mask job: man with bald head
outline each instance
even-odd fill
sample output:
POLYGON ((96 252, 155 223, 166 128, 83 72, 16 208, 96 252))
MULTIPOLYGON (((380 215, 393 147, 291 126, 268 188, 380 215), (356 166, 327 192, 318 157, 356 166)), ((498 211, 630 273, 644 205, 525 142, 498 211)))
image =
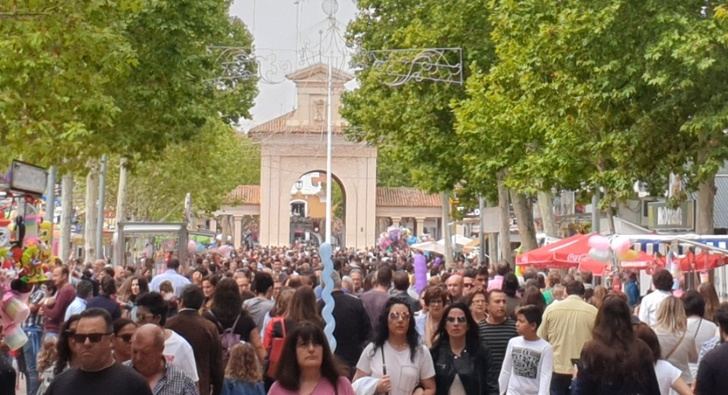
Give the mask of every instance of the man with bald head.
POLYGON ((135 331, 131 341, 132 353, 132 359, 127 363, 146 379, 148 385, 154 395, 199 395, 197 385, 187 376, 175 367, 167 364, 163 353, 164 349, 165 337, 163 329, 157 325, 151 324, 144 324, 135 331))
POLYGON ((454 303, 461 299, 463 295, 463 277, 458 274, 452 274, 447 278, 446 282, 448 294, 449 300, 450 298, 450 303, 454 303))

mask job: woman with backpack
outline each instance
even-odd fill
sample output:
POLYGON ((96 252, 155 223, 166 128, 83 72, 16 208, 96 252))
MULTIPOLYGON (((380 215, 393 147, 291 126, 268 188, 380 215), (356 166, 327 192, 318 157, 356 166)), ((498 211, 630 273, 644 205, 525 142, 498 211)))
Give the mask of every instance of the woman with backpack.
POLYGON ((237 283, 231 278, 223 278, 217 285, 213 295, 211 307, 204 315, 217 325, 223 349, 224 363, 227 363, 227 356, 231 348, 242 340, 252 344, 260 361, 264 360, 266 356, 266 352, 262 345, 260 337, 260 332, 252 318, 242 307, 242 300, 239 292, 237 283))

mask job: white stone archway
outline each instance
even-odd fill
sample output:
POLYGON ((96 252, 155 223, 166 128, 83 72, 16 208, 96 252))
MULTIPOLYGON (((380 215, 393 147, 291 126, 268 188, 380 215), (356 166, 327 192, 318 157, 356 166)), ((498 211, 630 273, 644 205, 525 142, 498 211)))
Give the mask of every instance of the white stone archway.
MULTIPOLYGON (((287 245, 290 240, 290 189, 302 174, 326 169, 326 136, 325 107, 327 67, 321 63, 298 71, 286 77, 296 84, 298 109, 253 128, 250 133, 261 145, 260 216, 260 232, 259 237, 261 245, 287 245)), ((333 140, 332 175, 336 176, 344 191, 345 199, 345 247, 365 248, 374 245, 376 226, 375 216, 376 208, 376 177, 377 149, 364 144, 347 141, 342 133, 345 124, 338 111, 341 94, 344 90, 344 84, 354 77, 336 69, 333 74, 334 135, 333 140)))

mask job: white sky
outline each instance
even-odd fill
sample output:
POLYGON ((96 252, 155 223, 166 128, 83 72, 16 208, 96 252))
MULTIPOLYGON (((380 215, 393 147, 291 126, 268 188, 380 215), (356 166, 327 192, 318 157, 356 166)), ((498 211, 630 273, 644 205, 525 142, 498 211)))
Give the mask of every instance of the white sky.
MULTIPOLYGON (((284 79, 283 75, 315 62, 321 52, 321 37, 325 37, 324 41, 329 41, 329 37, 339 36, 327 34, 329 23, 322 9, 322 2, 331 0, 235 0, 230 11, 231 15, 241 18, 253 34, 256 55, 264 57, 261 66, 262 70, 273 84, 262 81, 258 84, 259 94, 252 109, 253 124, 260 123, 294 109, 295 91, 293 83, 284 79), (298 36, 299 62, 295 63, 298 36)), ((339 31, 342 36, 349 21, 353 19, 357 7, 353 0, 338 0, 338 11, 335 15, 339 31)), ((335 47, 343 46, 343 41, 339 38, 335 38, 335 47)), ((325 54, 329 51, 330 45, 323 45, 325 54)), ((244 127, 252 126, 249 121, 244 127)))

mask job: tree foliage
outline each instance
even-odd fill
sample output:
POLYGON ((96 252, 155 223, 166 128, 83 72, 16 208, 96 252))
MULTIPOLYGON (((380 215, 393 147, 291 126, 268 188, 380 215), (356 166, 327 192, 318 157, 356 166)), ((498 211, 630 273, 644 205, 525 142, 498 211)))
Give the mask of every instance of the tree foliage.
POLYGON ((247 114, 256 93, 254 80, 221 84, 216 81, 226 60, 207 48, 211 45, 233 45, 250 48, 253 40, 242 23, 228 16, 229 0, 126 0, 109 2, 104 0, 22 1, 24 13, 16 13, 0 23, 0 100, 0 145, 12 152, 3 159, 18 157, 42 165, 57 165, 70 170, 81 170, 88 160, 106 154, 127 156, 131 162, 144 161, 162 152, 168 145, 190 140, 219 119, 234 121, 247 114))
MULTIPOLYGON (((429 191, 451 190, 462 178, 462 167, 458 155, 458 145, 454 130, 454 115, 450 108, 450 102, 464 97, 462 86, 424 81, 393 88, 384 83, 388 78, 380 69, 366 67, 356 74, 361 87, 345 95, 342 113, 351 124, 348 135, 357 140, 370 142, 385 150, 385 157, 396 158, 394 162, 411 173, 414 184, 429 191)), ((430 0, 366 0, 357 2, 360 12, 348 29, 349 41, 360 51, 356 61, 367 65, 367 51, 387 49, 462 47, 466 49, 465 66, 472 63, 486 66, 491 59, 488 44, 488 27, 484 5, 486 1, 461 0, 446 2, 430 0)))
POLYGON ((116 81, 128 78, 137 62, 134 50, 124 35, 126 21, 140 10, 136 1, 72 0, 22 1, 11 9, 9 1, 0 6, 0 12, 7 13, 0 21, 0 145, 5 153, 0 156, 0 164, 5 165, 15 157, 46 166, 57 164, 72 168, 84 166, 87 158, 100 156, 106 149, 106 143, 111 136, 100 131, 110 129, 118 118, 120 109, 109 89, 116 81))
MULTIPOLYGON (((257 184, 259 180, 260 151, 258 146, 245 136, 236 132, 229 126, 219 120, 211 120, 206 122, 201 133, 187 141, 167 146, 159 155, 138 163, 134 168, 128 182, 128 202, 127 217, 146 221, 166 221, 183 220, 183 204, 186 193, 191 193, 193 205, 197 212, 208 213, 218 209, 232 190, 237 186, 243 184, 257 184)), ((108 205, 115 201, 116 185, 118 178, 116 173, 111 172, 108 205)))
POLYGON ((550 1, 530 0, 518 2, 498 1, 490 3, 490 17, 497 60, 493 68, 477 71, 468 81, 468 99, 456 105, 467 171, 470 176, 506 169, 508 185, 524 192, 554 187, 569 188, 598 185, 607 189, 609 200, 629 196, 635 180, 649 181, 654 190, 662 190, 669 172, 689 172, 695 182, 713 176, 717 164, 726 158, 726 146, 722 131, 727 123, 725 116, 725 79, 717 77, 726 72, 725 37, 720 35, 715 21, 700 15, 701 1, 564 1, 557 5, 550 1), (700 151, 705 153, 710 160, 701 160, 700 151))

